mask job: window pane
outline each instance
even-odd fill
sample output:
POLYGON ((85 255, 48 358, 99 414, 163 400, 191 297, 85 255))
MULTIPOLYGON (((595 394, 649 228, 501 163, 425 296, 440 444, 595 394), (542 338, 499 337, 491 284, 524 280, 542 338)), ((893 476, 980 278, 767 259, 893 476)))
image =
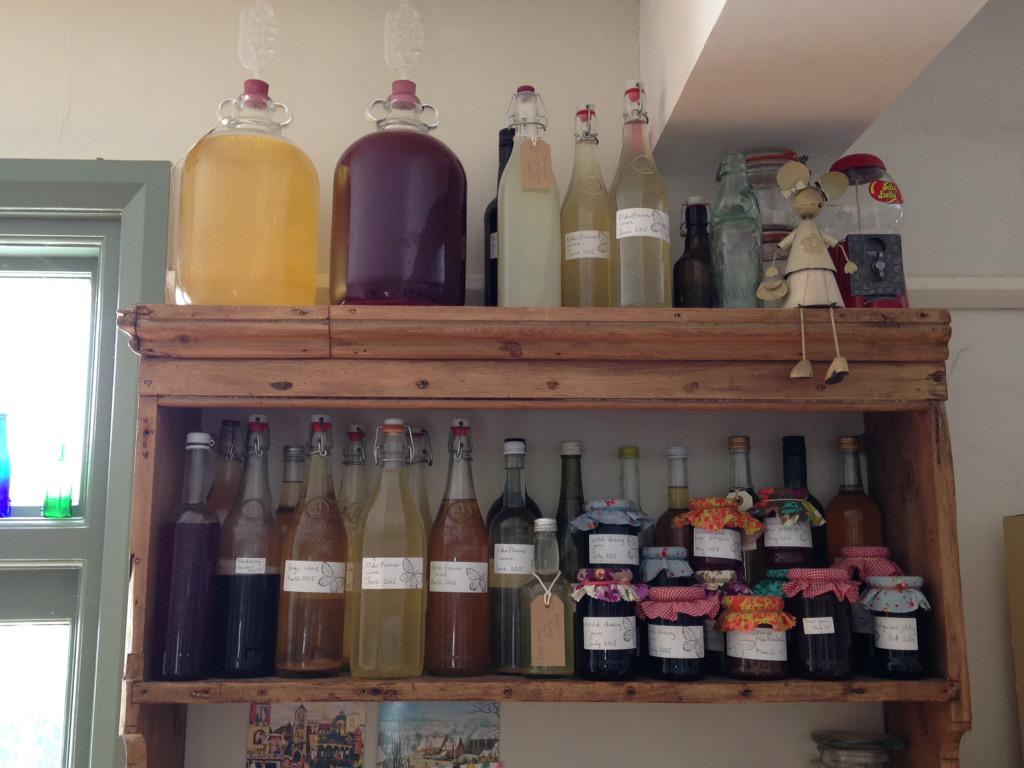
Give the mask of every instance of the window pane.
POLYGON ((42 508, 47 481, 60 483, 59 474, 64 474, 72 489, 72 505, 78 505, 82 472, 88 399, 93 290, 90 273, 43 272, 37 271, 15 272, 0 271, 0 327, 5 328, 4 359, 5 376, 0 377, 0 413, 6 413, 11 470, 11 507, 42 508), (64 463, 59 461, 63 449, 64 463))
POLYGON ((71 637, 71 622, 47 622, 0 623, 0 680, 4 681, 0 695, 0 765, 24 768, 57 768, 64 765, 64 734, 71 637))

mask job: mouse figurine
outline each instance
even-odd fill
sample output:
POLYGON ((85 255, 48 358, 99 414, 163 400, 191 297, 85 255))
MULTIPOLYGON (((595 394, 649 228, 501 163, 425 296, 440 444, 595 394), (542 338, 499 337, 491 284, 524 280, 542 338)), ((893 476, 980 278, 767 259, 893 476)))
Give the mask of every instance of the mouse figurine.
MULTIPOLYGON (((793 211, 801 221, 778 246, 779 251, 789 251, 784 278, 780 277, 773 260, 766 272, 756 295, 765 300, 785 297, 784 308, 800 308, 802 357, 789 374, 791 378, 812 378, 813 370, 806 354, 804 309, 828 308, 835 346, 835 356, 827 371, 825 380, 829 385, 841 382, 849 373, 848 361, 840 354, 833 308, 845 306, 835 276, 835 266, 827 248, 837 246, 837 239, 821 231, 814 221, 827 201, 837 199, 848 189, 849 181, 845 174, 838 172, 826 173, 812 184, 810 171, 802 162, 790 161, 778 170, 777 181, 785 198, 790 199, 793 211)), ((849 274, 857 270, 856 264, 848 259, 843 270, 849 274)))

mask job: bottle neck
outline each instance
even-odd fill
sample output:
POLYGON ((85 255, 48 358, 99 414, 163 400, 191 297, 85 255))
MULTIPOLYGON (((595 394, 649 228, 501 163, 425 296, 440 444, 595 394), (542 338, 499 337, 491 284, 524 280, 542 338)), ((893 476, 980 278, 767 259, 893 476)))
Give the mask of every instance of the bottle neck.
POLYGON ((523 124, 517 124, 514 129, 517 144, 528 138, 534 140, 541 138, 545 131, 544 127, 537 123, 527 123, 523 124))
POLYGON ((341 477, 342 498, 346 505, 356 503, 365 502, 367 495, 366 466, 363 461, 347 463, 342 464, 341 477))
POLYGON ((599 144, 595 138, 578 138, 575 145, 573 173, 573 180, 596 176, 600 179, 601 173, 597 149, 599 144))
POLYGON ((706 228, 693 226, 686 230, 684 250, 684 256, 701 254, 709 251, 710 247, 710 240, 706 228))
POLYGON ((751 474, 749 450, 731 450, 731 457, 732 462, 731 485, 732 489, 749 489, 753 487, 751 474))
POLYGON ((581 472, 581 458, 577 455, 561 456, 561 483, 560 498, 567 499, 575 498, 578 499, 583 499, 581 472))
POLYGON ((788 488, 807 488, 807 476, 806 455, 801 453, 784 453, 784 485, 788 488))
POLYGON ((859 454, 855 451, 840 451, 841 473, 840 490, 844 492, 859 493, 863 493, 863 488, 860 467, 860 459, 859 454))
POLYGON ((668 503, 670 509, 685 509, 689 507, 690 495, 688 487, 687 460, 681 457, 673 457, 668 460, 669 479, 668 494, 668 503))
POLYGON ((250 433, 249 440, 249 449, 246 454, 240 488, 239 498, 244 503, 251 500, 258 500, 262 502, 262 511, 269 513, 271 496, 269 478, 269 466, 265 433, 259 434, 250 433))
POLYGON ((305 461, 287 460, 284 463, 284 473, 280 492, 279 507, 295 508, 300 499, 304 478, 305 461))
POLYGON ((553 575, 559 571, 559 552, 556 531, 535 532, 534 537, 534 571, 542 577, 553 575))
POLYGON ((498 157, 499 161, 498 179, 499 183, 502 175, 511 155, 514 145, 513 141, 499 141, 498 157))
POLYGON ((646 120, 640 119, 624 121, 622 137, 622 152, 631 156, 643 154, 651 156, 651 149, 649 140, 646 120))
POLYGON ((638 458, 620 458, 620 480, 621 498, 632 501, 638 510, 642 508, 640 497, 640 488, 638 458))
POLYGON ((208 450, 202 449, 188 449, 186 454, 182 501, 188 505, 199 505, 204 503, 206 495, 205 490, 205 473, 208 450))
POLYGON ((305 499, 320 498, 335 500, 330 451, 326 441, 318 440, 320 433, 314 433, 305 486, 305 499))
POLYGON ((472 474, 472 455, 471 450, 463 437, 454 437, 450 454, 447 483, 443 499, 449 500, 465 500, 476 499, 475 489, 472 474))
POLYGON ((525 487, 525 457, 521 455, 505 455, 505 484, 503 492, 503 506, 511 508, 521 508, 526 506, 525 499, 526 492, 525 487))

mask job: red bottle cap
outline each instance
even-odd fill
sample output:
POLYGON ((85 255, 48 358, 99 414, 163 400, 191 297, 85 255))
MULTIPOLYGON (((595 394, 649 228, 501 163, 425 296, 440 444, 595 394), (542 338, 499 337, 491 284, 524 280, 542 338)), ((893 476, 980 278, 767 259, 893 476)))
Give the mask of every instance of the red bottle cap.
POLYGON ((522 85, 517 88, 517 93, 521 93, 525 92, 534 93, 536 89, 531 85, 522 85))
POLYGON ((845 156, 834 162, 829 171, 845 173, 850 170, 864 168, 877 168, 882 170, 886 170, 886 166, 880 158, 874 155, 863 153, 845 156))
POLYGON ((258 79, 246 79, 244 83, 243 91, 244 95, 252 97, 260 97, 265 99, 269 98, 269 84, 265 81, 258 79))
POLYGON ((412 109, 419 105, 419 100, 416 95, 416 83, 410 80, 400 79, 392 82, 392 92, 389 100, 393 106, 403 109, 412 109))

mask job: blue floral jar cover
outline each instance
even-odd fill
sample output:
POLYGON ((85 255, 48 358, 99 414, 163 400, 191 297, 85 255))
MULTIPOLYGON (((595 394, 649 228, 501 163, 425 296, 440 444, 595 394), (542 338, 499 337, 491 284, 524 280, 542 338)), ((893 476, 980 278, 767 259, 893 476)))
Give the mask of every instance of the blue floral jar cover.
POLYGON ((868 577, 867 586, 860 600, 862 605, 875 612, 900 614, 912 612, 919 609, 927 611, 932 609, 921 589, 925 581, 920 576, 887 576, 885 577, 868 577))
POLYGON ((677 546, 663 547, 643 547, 640 574, 640 581, 647 583, 651 582, 660 572, 665 571, 668 578, 688 578, 693 576, 694 572, 687 559, 688 553, 686 548, 677 546))
POLYGON ((592 530, 602 524, 611 525, 625 525, 637 528, 639 533, 653 526, 653 521, 637 509, 633 502, 627 499, 604 499, 587 502, 584 513, 569 521, 569 527, 576 531, 584 532, 592 530))

